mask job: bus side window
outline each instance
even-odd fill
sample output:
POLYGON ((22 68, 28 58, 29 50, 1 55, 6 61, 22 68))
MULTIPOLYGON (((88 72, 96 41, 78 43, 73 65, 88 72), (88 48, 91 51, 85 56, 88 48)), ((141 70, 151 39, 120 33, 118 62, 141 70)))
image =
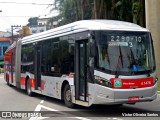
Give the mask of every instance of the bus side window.
POLYGON ((61 70, 62 75, 63 74, 67 74, 67 75, 74 72, 74 48, 75 46, 74 39, 69 39, 67 40, 63 40, 62 43, 63 46, 62 49, 63 47, 62 52, 62 63, 61 68, 62 66, 61 70))
POLYGON ((59 38, 54 38, 52 39, 51 39, 44 41, 41 43, 42 45, 41 66, 41 73, 42 75, 53 76, 61 76, 60 72, 61 54, 61 48, 59 44, 60 44, 59 42, 59 38))
POLYGON ((30 43, 30 45, 22 45, 21 61, 21 72, 23 73, 27 72, 34 73, 33 63, 34 59, 34 45, 33 47, 30 43))

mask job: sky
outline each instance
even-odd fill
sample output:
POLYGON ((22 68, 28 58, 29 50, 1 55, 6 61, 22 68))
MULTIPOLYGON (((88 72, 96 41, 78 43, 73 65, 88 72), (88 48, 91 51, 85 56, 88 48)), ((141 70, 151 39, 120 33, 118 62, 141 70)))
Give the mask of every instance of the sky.
POLYGON ((54 14, 55 13, 50 13, 50 8, 51 10, 52 6, 46 5, 35 5, 30 3, 42 4, 53 4, 54 2, 54 0, 0 0, 0 11, 3 11, 1 12, 0 13, 0 31, 10 31, 11 29, 11 25, 19 25, 23 26, 28 24, 28 19, 31 17, 41 17, 41 16, 54 14), (19 4, 21 3, 28 3, 30 4, 19 4), (9 2, 11 3, 8 3, 9 2))

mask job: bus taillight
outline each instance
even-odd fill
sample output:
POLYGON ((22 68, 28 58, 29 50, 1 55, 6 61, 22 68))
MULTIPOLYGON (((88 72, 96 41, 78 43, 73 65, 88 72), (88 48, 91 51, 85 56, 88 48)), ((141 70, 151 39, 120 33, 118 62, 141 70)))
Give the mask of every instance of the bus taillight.
POLYGON ((34 79, 31 79, 31 87, 34 88, 34 79))

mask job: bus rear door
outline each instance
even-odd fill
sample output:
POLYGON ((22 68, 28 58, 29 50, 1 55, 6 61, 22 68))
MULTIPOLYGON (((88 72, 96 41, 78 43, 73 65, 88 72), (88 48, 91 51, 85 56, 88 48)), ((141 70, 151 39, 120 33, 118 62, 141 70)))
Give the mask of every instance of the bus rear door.
POLYGON ((35 49, 35 55, 34 62, 35 60, 34 64, 35 62, 35 68, 34 66, 35 72, 35 90, 40 90, 41 74, 41 47, 40 46, 36 46, 35 49))

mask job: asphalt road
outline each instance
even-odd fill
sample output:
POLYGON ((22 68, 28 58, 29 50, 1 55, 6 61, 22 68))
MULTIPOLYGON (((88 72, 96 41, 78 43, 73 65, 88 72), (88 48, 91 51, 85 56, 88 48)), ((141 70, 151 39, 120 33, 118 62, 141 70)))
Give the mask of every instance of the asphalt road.
POLYGON ((138 103, 134 105, 130 105, 126 104, 122 106, 117 106, 99 105, 88 107, 90 108, 86 107, 78 106, 74 109, 67 108, 62 101, 48 97, 41 95, 36 94, 34 97, 31 97, 27 96, 25 91, 17 89, 18 88, 6 86, 7 85, 3 78, 3 74, 0 74, 0 120, 12 119, 10 117, 11 115, 13 120, 14 119, 25 120, 56 120, 98 120, 96 119, 105 120, 138 120, 136 119, 144 120, 148 119, 149 120, 159 120, 160 118, 160 94, 158 94, 158 96, 156 100, 151 102, 139 103, 138 103), (36 112, 34 114, 34 111, 38 111, 36 112), (43 117, 40 116, 42 115, 43 117))

